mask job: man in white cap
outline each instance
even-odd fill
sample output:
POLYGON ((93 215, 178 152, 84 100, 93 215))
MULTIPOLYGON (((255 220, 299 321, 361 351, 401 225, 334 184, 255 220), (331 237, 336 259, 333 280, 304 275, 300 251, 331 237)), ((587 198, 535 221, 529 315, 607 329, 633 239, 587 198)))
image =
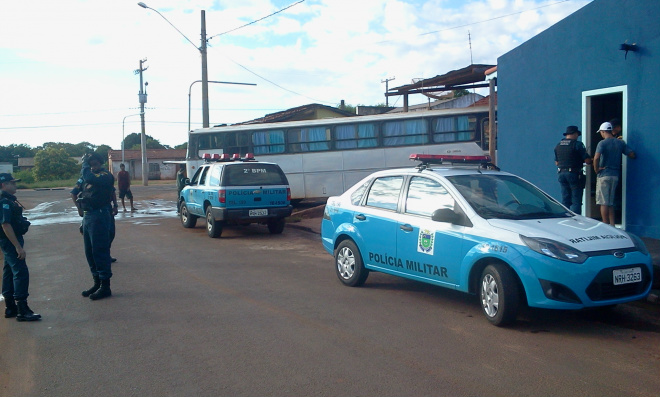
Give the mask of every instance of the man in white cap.
POLYGON ((632 159, 636 158, 635 152, 622 140, 616 139, 612 133, 613 128, 611 123, 607 122, 601 124, 598 132, 602 135, 603 140, 598 143, 593 161, 594 170, 597 175, 596 194, 596 204, 600 205, 600 209, 602 222, 615 226, 615 218, 614 203, 616 195, 616 189, 619 182, 619 176, 621 171, 622 159, 621 155, 625 155, 632 159))

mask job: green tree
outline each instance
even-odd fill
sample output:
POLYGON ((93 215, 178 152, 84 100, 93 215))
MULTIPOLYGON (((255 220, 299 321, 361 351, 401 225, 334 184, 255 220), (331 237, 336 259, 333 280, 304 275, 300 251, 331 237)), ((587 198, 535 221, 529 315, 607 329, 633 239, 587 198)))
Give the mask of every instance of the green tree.
POLYGON ((14 164, 14 166, 18 166, 18 158, 23 157, 23 158, 30 157, 34 157, 35 150, 27 145, 23 144, 11 144, 7 146, 0 146, 0 162, 10 162, 14 164))
POLYGON ((457 90, 453 90, 454 97, 457 98, 463 96, 471 94, 469 93, 471 92, 466 89, 461 89, 457 90))
POLYGON ((112 150, 112 148, 108 145, 102 144, 97 147, 95 151, 97 153, 104 159, 104 163, 107 163, 108 155, 108 151, 112 150))
POLYGON ((49 147, 39 151, 35 154, 35 165, 33 169, 33 173, 36 181, 42 181, 68 179, 79 173, 79 167, 64 148, 49 147))
POLYGON ((188 143, 186 142, 183 143, 175 146, 174 149, 187 149, 188 145, 188 143))
POLYGON ((97 147, 89 142, 81 142, 77 144, 66 143, 58 142, 47 142, 37 148, 37 150, 43 150, 51 148, 57 149, 61 149, 65 150, 69 157, 80 157, 86 153, 95 151, 97 147))
MULTIPOLYGON (((136 150, 141 149, 141 134, 136 133, 132 133, 124 138, 124 144, 125 149, 136 150)), ((156 139, 148 135, 145 135, 146 139, 146 145, 148 149, 165 149, 167 148, 163 145, 156 139)))

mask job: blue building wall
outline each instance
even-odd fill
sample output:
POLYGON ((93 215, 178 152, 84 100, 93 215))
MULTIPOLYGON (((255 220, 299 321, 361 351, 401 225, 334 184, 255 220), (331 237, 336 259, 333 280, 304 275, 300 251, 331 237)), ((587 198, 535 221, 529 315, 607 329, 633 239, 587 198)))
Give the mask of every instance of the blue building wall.
MULTIPOLYGON (((642 236, 660 238, 660 100, 660 0, 595 0, 581 9, 498 59, 498 165, 504 170, 521 175, 556 198, 561 198, 554 163, 554 148, 568 125, 582 126, 582 92, 618 86, 627 86, 627 142, 637 154, 637 159, 628 161, 627 178, 626 229, 642 236), (625 54, 619 48, 625 41, 639 45, 639 52, 625 54)), ((585 134, 595 132, 582 130, 584 139, 585 134)))

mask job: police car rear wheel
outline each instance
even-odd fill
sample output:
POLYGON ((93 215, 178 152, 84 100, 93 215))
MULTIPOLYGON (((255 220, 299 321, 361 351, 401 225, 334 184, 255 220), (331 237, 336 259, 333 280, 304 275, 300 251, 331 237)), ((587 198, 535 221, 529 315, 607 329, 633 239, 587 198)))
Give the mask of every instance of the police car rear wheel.
POLYGON ((207 233, 209 237, 214 238, 220 237, 222 230, 222 224, 214 219, 214 218, 210 204, 206 210, 206 219, 207 233))
POLYGON ((500 264, 491 264, 484 269, 481 276, 480 290, 480 294, 482 309, 488 321, 497 326, 501 326, 509 324, 515 320, 518 312, 519 304, 519 291, 515 276, 510 268, 500 264))
POLYGON ((180 219, 183 226, 183 227, 187 228, 191 228, 195 227, 197 220, 197 216, 190 214, 187 209, 185 202, 181 202, 180 213, 180 219))
POLYGON ((268 222, 267 227, 268 225, 268 229, 271 234, 280 234, 283 232, 285 225, 285 218, 281 218, 276 220, 268 222))
POLYGON ((355 287, 363 285, 368 276, 369 272, 364 266, 360 252, 354 242, 350 240, 344 240, 339 245, 335 251, 336 267, 337 276, 342 283, 348 286, 355 287))

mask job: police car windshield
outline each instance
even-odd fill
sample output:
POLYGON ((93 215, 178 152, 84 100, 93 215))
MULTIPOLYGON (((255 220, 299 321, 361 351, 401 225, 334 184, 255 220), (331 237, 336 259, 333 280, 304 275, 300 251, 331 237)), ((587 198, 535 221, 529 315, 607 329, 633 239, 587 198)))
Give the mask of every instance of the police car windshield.
POLYGON ((448 176, 447 178, 457 189, 478 215, 486 219, 512 219, 517 220, 568 217, 572 216, 565 208, 551 199, 543 192, 520 178, 510 175, 483 174, 467 175, 448 176))

